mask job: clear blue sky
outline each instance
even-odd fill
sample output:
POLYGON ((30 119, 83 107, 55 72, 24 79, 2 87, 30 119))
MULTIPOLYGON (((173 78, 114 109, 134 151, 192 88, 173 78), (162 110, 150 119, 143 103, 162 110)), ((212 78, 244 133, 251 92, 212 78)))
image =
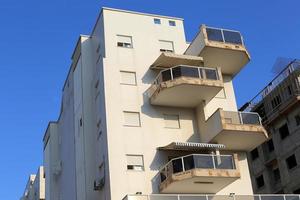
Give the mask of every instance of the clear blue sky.
POLYGON ((79 34, 89 34, 95 22, 101 7, 105 6, 166 15, 182 17, 185 19, 185 27, 187 39, 191 41, 201 23, 213 26, 240 30, 245 38, 246 44, 252 56, 252 60, 234 80, 238 104, 241 105, 255 95, 272 77, 270 71, 277 56, 292 57, 300 57, 300 22, 299 1, 295 0, 270 1, 254 0, 249 1, 233 0, 227 1, 214 0, 206 1, 186 0, 182 1, 176 0, 118 0, 88 0, 84 1, 74 0, 53 0, 49 1, 33 0, 22 1, 12 0, 1 0, 0 7, 1 42, 0 47, 0 106, 0 131, 1 135, 0 146, 1 163, 0 168, 0 199, 15 200, 19 198, 23 192, 29 173, 35 173, 37 168, 42 162, 42 139, 48 120, 57 120, 60 104, 62 86, 70 64, 70 57, 79 34))

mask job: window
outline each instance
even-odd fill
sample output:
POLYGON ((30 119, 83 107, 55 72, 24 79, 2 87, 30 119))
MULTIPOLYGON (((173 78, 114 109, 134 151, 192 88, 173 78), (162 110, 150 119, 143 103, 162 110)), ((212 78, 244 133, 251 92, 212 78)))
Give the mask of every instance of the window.
POLYGON ((170 41, 159 40, 160 46, 160 51, 163 52, 174 52, 174 48, 173 43, 174 42, 170 41))
POLYGON ((171 20, 169 20, 169 26, 176 26, 176 22, 171 20))
POLYGON ((157 18, 154 18, 154 24, 161 24, 161 20, 157 18))
POLYGON ((293 194, 300 194, 300 188, 295 190, 294 189, 293 194))
POLYGON ((282 140, 289 136, 289 130, 287 124, 285 124, 279 128, 279 130, 280 136, 282 140))
POLYGON ((143 156, 141 155, 126 155, 127 159, 127 170, 142 171, 144 170, 144 165, 143 156))
POLYGON ((297 114, 295 117, 296 125, 299 126, 300 124, 300 114, 297 114))
POLYGON ((123 112, 124 116, 124 125, 126 126, 130 126, 139 127, 140 125, 140 114, 137 112, 131 112, 125 111, 123 112))
POLYGON ((122 71, 120 72, 121 76, 121 84, 132 85, 136 85, 136 73, 134 72, 130 72, 122 71))
POLYGON ((180 126, 179 115, 172 115, 164 114, 165 129, 166 128, 178 128, 176 129, 180 128, 180 126))
POLYGON ((277 169, 273 169, 273 177, 275 182, 281 181, 280 180, 280 173, 279 168, 275 168, 277 169))
POLYGON ((257 148, 256 148, 250 152, 251 158, 253 160, 257 159, 259 157, 259 153, 257 148))
POLYGON ((295 155, 294 154, 292 155, 286 159, 286 163, 289 170, 292 169, 297 166, 297 163, 295 155))
POLYGON ((273 140, 271 139, 268 141, 267 142, 268 151, 270 152, 274 151, 274 147, 273 140))
POLYGON ((132 37, 130 36, 117 35, 117 45, 118 47, 133 48, 132 41, 132 37))
POLYGON ((273 109, 280 105, 281 103, 281 98, 279 95, 275 97, 271 100, 272 107, 273 109))
POLYGON ((264 186, 264 179, 263 175, 261 175, 257 177, 256 180, 256 184, 258 189, 264 186))

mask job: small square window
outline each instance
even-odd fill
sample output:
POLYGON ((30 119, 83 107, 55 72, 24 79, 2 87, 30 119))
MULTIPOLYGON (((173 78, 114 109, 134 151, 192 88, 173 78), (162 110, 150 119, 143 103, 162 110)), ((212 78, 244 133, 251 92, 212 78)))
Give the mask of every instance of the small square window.
POLYGON ((169 20, 169 26, 176 26, 176 22, 171 20, 169 20))
POLYGON ((144 164, 143 155, 126 155, 127 159, 127 170, 139 171, 143 171, 144 169, 144 164))
POLYGON ((123 112, 124 116, 124 126, 140 127, 138 126, 142 125, 140 123, 140 113, 138 112, 131 112, 125 111, 123 112))
POLYGON ((259 188, 263 187, 265 183, 264 184, 264 179, 263 175, 261 175, 256 178, 256 182, 257 188, 259 188))
POLYGON ((166 128, 170 128, 179 129, 180 127, 179 115, 174 115, 164 114, 165 129, 166 128))
POLYGON ((253 160, 257 159, 259 157, 259 153, 257 148, 253 149, 250 153, 252 161, 253 160))
POLYGON ((294 154, 292 155, 286 159, 286 163, 289 170, 292 169, 297 166, 297 161, 295 155, 294 154))
POLYGON ((279 130, 280 136, 282 140, 289 136, 289 131, 288 126, 289 125, 285 124, 279 128, 279 130))
POLYGON ((157 18, 154 18, 154 24, 161 24, 161 20, 157 18))
POLYGON ((120 79, 121 84, 130 85, 136 85, 136 73, 134 72, 121 71, 120 73, 121 75, 121 81, 120 79))

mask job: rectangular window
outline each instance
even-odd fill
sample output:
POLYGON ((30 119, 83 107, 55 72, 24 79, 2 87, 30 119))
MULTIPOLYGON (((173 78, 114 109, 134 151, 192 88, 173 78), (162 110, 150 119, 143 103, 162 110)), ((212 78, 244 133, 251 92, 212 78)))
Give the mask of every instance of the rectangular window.
POLYGON ((300 124, 300 114, 297 114, 295 117, 296 125, 299 126, 300 124))
POLYGON ((268 142, 267 140, 268 151, 271 152, 275 151, 274 150, 274 146, 273 141, 271 138, 268 142))
POLYGON ((169 20, 169 26, 176 26, 176 22, 172 20, 169 20))
POLYGON ((259 157, 259 153, 257 148, 253 149, 250 153, 252 161, 253 160, 257 159, 259 157))
POLYGON ((280 136, 282 140, 289 136, 289 131, 288 126, 289 125, 285 124, 279 128, 279 130, 280 136))
POLYGON ((271 100, 272 108, 274 109, 281 104, 281 98, 279 95, 275 97, 271 100))
POLYGON ((273 169, 273 177, 275 182, 279 182, 280 180, 280 173, 279 168, 275 168, 277 169, 273 169))
POLYGON ((143 155, 126 155, 127 159, 127 170, 142 171, 144 170, 144 166, 143 155))
POLYGON ((136 74, 137 73, 133 72, 120 71, 121 77, 121 81, 120 79, 121 84, 132 85, 136 85, 136 74))
POLYGON ((179 129, 180 127, 179 115, 174 115, 164 114, 165 129, 166 128, 172 128, 179 129))
POLYGON ((127 126, 139 127, 141 125, 140 122, 140 113, 138 112, 131 112, 125 111, 123 112, 124 116, 124 125, 127 126))
POLYGON ((157 18, 154 18, 154 24, 161 24, 161 20, 157 18))
POLYGON ((163 52, 174 52, 174 46, 172 41, 159 40, 160 46, 160 51, 163 52))
POLYGON ((263 175, 261 175, 257 177, 256 180, 256 184, 258 189, 264 186, 265 182, 264 184, 264 179, 263 175))
POLYGON ((286 163, 289 170, 292 169, 297 166, 297 161, 295 155, 294 154, 292 155, 286 159, 286 163))
POLYGON ((295 190, 294 189, 293 194, 300 194, 300 188, 295 190))
POLYGON ((132 42, 132 38, 131 36, 117 35, 117 45, 118 47, 133 48, 132 42))

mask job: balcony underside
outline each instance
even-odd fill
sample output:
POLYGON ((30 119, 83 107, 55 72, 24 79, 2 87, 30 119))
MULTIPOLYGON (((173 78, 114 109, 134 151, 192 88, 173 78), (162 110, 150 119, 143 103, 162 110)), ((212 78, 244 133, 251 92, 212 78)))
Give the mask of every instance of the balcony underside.
POLYGON ((266 132, 262 126, 240 125, 227 125, 225 126, 229 126, 232 128, 224 129, 211 140, 212 143, 217 143, 224 144, 228 150, 235 150, 250 151, 261 144, 266 141, 268 137, 266 132))
POLYGON ((204 62, 206 66, 220 66, 223 74, 233 75, 234 76, 235 75, 250 61, 250 57, 247 51, 243 46, 239 45, 227 44, 215 42, 207 41, 206 45, 202 50, 200 54, 201 57, 205 58, 204 62))
POLYGON ((183 193, 187 194, 202 193, 216 193, 239 178, 240 178, 240 174, 238 170, 230 170, 208 169, 195 169, 175 174, 171 177, 163 182, 160 186, 160 193, 183 193))
POLYGON ((223 87, 222 81, 217 80, 205 80, 182 77, 180 78, 169 81, 164 82, 157 86, 153 86, 155 91, 151 97, 150 101, 152 105, 168 106, 175 107, 195 107, 200 104, 204 100, 209 101, 219 93, 223 87))

